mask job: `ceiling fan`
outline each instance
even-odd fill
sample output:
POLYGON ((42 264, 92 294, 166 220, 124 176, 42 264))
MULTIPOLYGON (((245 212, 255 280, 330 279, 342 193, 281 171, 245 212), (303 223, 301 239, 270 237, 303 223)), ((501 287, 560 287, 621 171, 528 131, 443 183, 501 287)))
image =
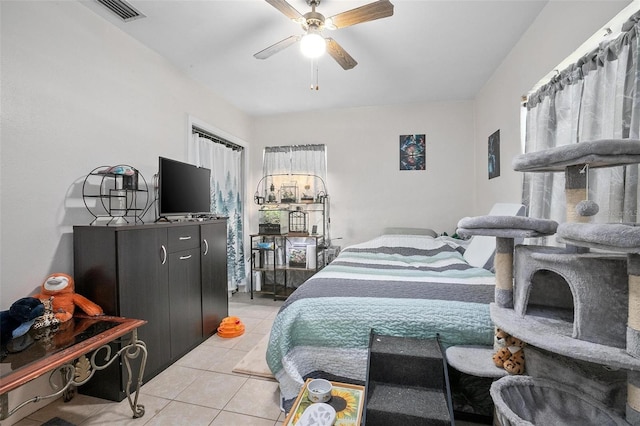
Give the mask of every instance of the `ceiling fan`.
POLYGON ((300 24, 306 33, 301 35, 293 35, 278 42, 255 54, 254 57, 258 59, 265 59, 282 50, 300 41, 304 51, 308 47, 311 51, 307 56, 314 57, 320 56, 326 50, 333 59, 345 70, 353 69, 358 63, 333 39, 322 35, 322 29, 332 30, 346 27, 361 23, 392 16, 394 6, 387 0, 380 0, 340 13, 328 18, 315 10, 322 0, 305 0, 312 10, 303 15, 292 6, 284 0, 264 0, 293 21, 300 24))

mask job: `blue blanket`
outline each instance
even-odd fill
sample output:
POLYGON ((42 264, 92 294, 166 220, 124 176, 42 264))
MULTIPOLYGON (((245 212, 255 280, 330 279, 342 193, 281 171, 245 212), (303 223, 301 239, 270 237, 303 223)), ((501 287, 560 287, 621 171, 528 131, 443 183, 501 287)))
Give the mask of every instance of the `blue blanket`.
POLYGON ((435 238, 424 236, 391 236, 387 235, 347 248, 329 265, 301 285, 284 303, 274 322, 267 351, 267 363, 279 383, 285 406, 296 397, 307 377, 326 377, 356 383, 364 383, 366 376, 369 336, 372 329, 378 334, 415 337, 432 338, 439 334, 444 347, 460 344, 492 345, 493 330, 488 304, 494 300, 494 275, 485 269, 470 267, 462 257, 464 249, 451 239, 435 238))

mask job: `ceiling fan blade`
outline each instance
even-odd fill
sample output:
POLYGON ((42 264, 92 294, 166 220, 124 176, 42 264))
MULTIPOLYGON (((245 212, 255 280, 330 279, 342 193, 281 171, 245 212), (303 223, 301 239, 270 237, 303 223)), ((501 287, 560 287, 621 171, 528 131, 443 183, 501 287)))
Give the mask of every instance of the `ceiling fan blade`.
POLYGON ((330 28, 342 28, 354 25, 359 23, 371 21, 391 16, 393 15, 394 6, 390 2, 389 0, 380 0, 340 13, 327 19, 332 23, 326 27, 330 28))
POLYGON ((348 70, 353 68, 358 64, 333 38, 326 38, 327 46, 327 52, 343 69, 348 70))
POLYGON ((302 37, 299 35, 295 35, 284 39, 278 42, 255 54, 254 53, 254 57, 258 59, 265 59, 297 42, 302 37))
POLYGON ((273 6, 290 19, 296 21, 300 21, 300 20, 304 21, 303 15, 299 12, 292 6, 284 0, 266 0, 269 4, 273 6))

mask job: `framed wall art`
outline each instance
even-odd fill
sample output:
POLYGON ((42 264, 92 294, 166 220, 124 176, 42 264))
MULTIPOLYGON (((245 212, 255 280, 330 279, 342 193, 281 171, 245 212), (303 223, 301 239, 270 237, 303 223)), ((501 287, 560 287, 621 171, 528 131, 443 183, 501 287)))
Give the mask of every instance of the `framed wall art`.
POLYGON ((490 135, 488 139, 488 178, 491 179, 500 176, 500 130, 498 130, 490 135))
POLYGON ((426 142, 425 134, 414 134, 412 135, 400 135, 399 140, 400 166, 400 170, 426 170, 426 142))

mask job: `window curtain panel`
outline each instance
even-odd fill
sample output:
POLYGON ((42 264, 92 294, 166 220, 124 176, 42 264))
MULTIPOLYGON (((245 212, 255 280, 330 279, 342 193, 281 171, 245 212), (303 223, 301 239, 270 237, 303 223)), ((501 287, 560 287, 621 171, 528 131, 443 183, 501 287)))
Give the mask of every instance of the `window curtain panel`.
POLYGON ((235 150, 194 133, 188 147, 188 158, 193 164, 211 169, 211 212, 217 215, 228 217, 227 226, 227 254, 228 288, 231 292, 237 290, 240 285, 246 285, 246 274, 244 244, 243 196, 242 192, 243 184, 242 151, 235 150))
MULTIPOLYGON (((593 140, 629 138, 637 140, 640 136, 640 80, 638 58, 638 35, 640 15, 638 11, 623 27, 623 33, 614 39, 602 42, 599 47, 554 77, 551 81, 529 96, 527 103, 525 152, 534 152, 558 146, 593 140)), ((590 220, 594 222, 636 222, 638 206, 638 165, 629 165, 616 167, 588 169, 588 197, 600 205, 599 213, 590 220)), ((566 222, 565 177, 563 173, 524 173, 523 190, 523 202, 528 208, 531 217, 552 219, 561 222, 566 222)), ((540 243, 554 243, 549 239, 540 243)))
POLYGON ((291 150, 291 146, 277 146, 273 147, 265 147, 263 154, 263 177, 272 174, 291 174, 291 158, 290 154, 291 150))
POLYGON ((322 191, 328 193, 326 186, 327 167, 326 152, 326 147, 323 143, 313 145, 302 145, 280 146, 265 147, 263 157, 263 176, 276 175, 271 179, 267 179, 264 183, 268 185, 273 183, 276 188, 292 179, 288 175, 297 174, 295 181, 299 184, 301 192, 305 192, 305 186, 309 186, 309 193, 315 193, 322 191), (314 176, 318 176, 323 181, 319 184, 314 176), (312 175, 307 177, 298 175, 312 175))

